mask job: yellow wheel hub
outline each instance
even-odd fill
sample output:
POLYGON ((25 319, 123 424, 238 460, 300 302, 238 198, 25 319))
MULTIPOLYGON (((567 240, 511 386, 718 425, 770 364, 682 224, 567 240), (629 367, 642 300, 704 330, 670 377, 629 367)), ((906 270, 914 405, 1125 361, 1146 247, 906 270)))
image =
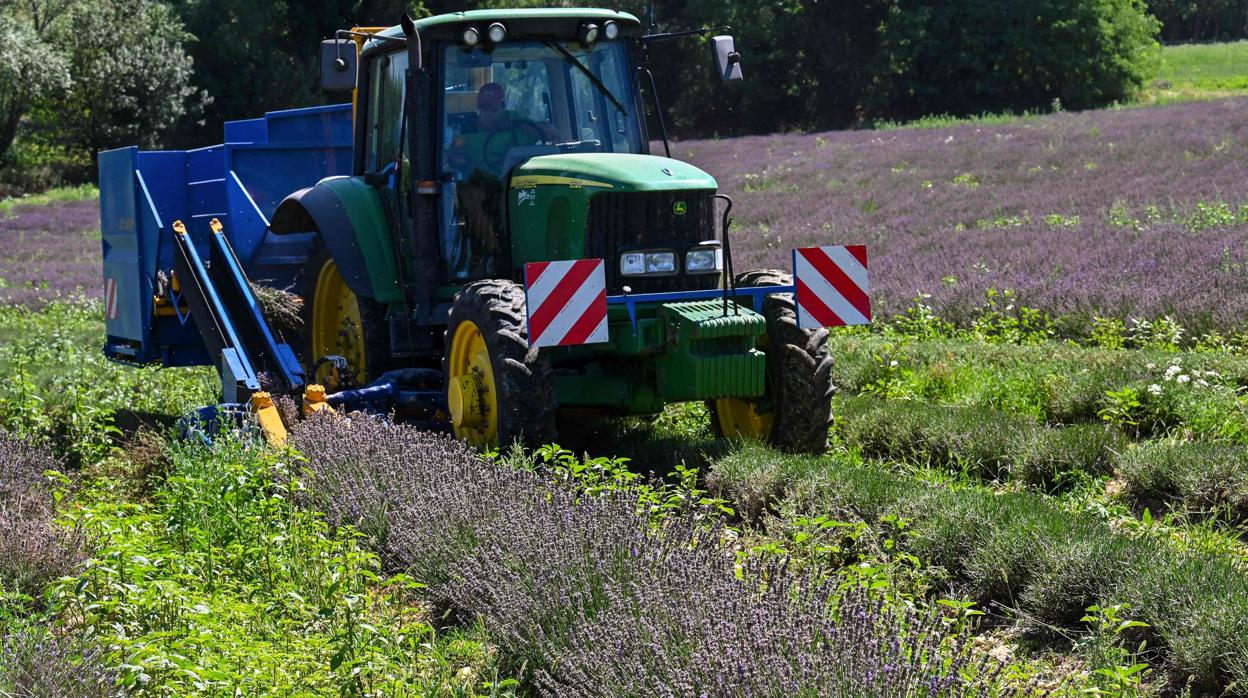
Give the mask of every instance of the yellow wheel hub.
POLYGON ((465 320, 457 326, 453 335, 448 359, 447 394, 453 430, 456 437, 475 445, 492 445, 498 442, 498 407, 497 392, 488 347, 480 329, 474 322, 465 320))
MULTIPOLYGON (((365 338, 358 299, 346 284, 336 264, 331 259, 322 268, 317 278, 312 303, 310 336, 311 340, 311 354, 307 359, 312 362, 326 355, 338 355, 345 358, 357 381, 366 380, 367 375, 365 338)), ((317 375, 309 377, 312 382, 323 384, 333 391, 340 387, 336 369, 326 365, 318 369, 317 375)))
POLYGON ((768 413, 762 415, 758 412, 755 404, 740 398, 724 398, 715 400, 715 412, 720 430, 726 438, 746 438, 762 440, 769 439, 775 415, 768 413))
MULTIPOLYGON (((726 438, 735 439, 745 438, 765 441, 771 436, 775 413, 758 413, 757 404, 741 398, 722 398, 715 400, 715 415, 720 431, 726 438)), ((758 348, 766 351, 770 343, 767 335, 759 337, 758 348)), ((769 371, 768 380, 772 379, 769 371)))

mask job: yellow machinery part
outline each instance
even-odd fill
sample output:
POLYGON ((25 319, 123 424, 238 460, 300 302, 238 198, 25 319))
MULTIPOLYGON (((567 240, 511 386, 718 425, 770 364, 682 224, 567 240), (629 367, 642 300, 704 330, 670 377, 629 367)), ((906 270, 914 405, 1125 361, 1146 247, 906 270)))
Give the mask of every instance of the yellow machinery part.
POLYGON ((259 391, 252 394, 249 404, 252 412, 256 417, 266 442, 273 446, 281 446, 285 444, 288 434, 271 396, 268 392, 259 391))
POLYGON ((301 413, 305 417, 322 412, 334 413, 334 409, 329 404, 326 400, 326 392, 324 386, 319 384, 310 384, 305 387, 303 396, 301 413))

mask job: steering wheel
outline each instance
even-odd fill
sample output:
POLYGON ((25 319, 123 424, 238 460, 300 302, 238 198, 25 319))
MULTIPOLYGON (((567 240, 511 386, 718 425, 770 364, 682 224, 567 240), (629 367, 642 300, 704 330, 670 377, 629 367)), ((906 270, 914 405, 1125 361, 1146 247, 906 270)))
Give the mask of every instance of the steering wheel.
MULTIPOLYGON (((512 129, 491 131, 487 136, 482 147, 482 163, 491 170, 499 169, 504 163, 508 148, 496 153, 490 149, 492 141, 501 134, 506 133, 510 136, 512 129)), ((527 121, 517 121, 512 128, 523 128, 530 131, 538 140, 540 144, 546 142, 544 135, 535 123, 527 121)))

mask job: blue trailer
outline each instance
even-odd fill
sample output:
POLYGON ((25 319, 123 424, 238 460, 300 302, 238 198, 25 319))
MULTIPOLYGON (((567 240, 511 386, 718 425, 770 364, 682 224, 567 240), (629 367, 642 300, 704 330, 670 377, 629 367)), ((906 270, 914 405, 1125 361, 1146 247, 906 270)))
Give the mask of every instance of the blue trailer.
POLYGON ((299 389, 303 373, 291 348, 275 340, 246 281, 252 279, 280 288, 292 286, 302 269, 314 233, 274 236, 268 229, 270 217, 285 196, 329 176, 350 174, 352 152, 350 104, 271 112, 260 118, 225 123, 223 144, 186 151, 143 151, 131 146, 99 154, 107 339, 104 352, 112 360, 140 364, 158 363, 164 367, 214 365, 222 374, 225 401, 244 401, 259 388, 257 373, 273 371, 292 389, 299 389))

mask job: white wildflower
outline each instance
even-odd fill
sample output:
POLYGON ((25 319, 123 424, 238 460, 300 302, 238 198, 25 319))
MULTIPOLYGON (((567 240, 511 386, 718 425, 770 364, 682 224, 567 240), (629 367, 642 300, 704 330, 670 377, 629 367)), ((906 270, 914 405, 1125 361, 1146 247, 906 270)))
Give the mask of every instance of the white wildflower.
POLYGON ((1151 362, 1150 362, 1146 364, 1146 369, 1151 371, 1156 369, 1156 364, 1151 362))
POLYGON ((1148 392, 1153 395, 1160 395, 1162 392, 1162 387, 1157 384, 1152 384, 1148 386, 1148 392))
POLYGON ((1203 387, 1208 387, 1209 385, 1208 381, 1204 379, 1198 379, 1198 384, 1203 387))
POLYGON ((898 366, 898 362, 897 360, 893 360, 889 363, 890 367, 894 367, 898 366))
POLYGON ((1175 376, 1181 373, 1181 367, 1177 365, 1170 365, 1166 370, 1164 374, 1164 379, 1168 381, 1173 380, 1175 376))
POLYGON ((1175 379, 1176 383, 1184 384, 1189 382, 1191 380, 1191 376, 1184 374, 1178 375, 1175 379))

